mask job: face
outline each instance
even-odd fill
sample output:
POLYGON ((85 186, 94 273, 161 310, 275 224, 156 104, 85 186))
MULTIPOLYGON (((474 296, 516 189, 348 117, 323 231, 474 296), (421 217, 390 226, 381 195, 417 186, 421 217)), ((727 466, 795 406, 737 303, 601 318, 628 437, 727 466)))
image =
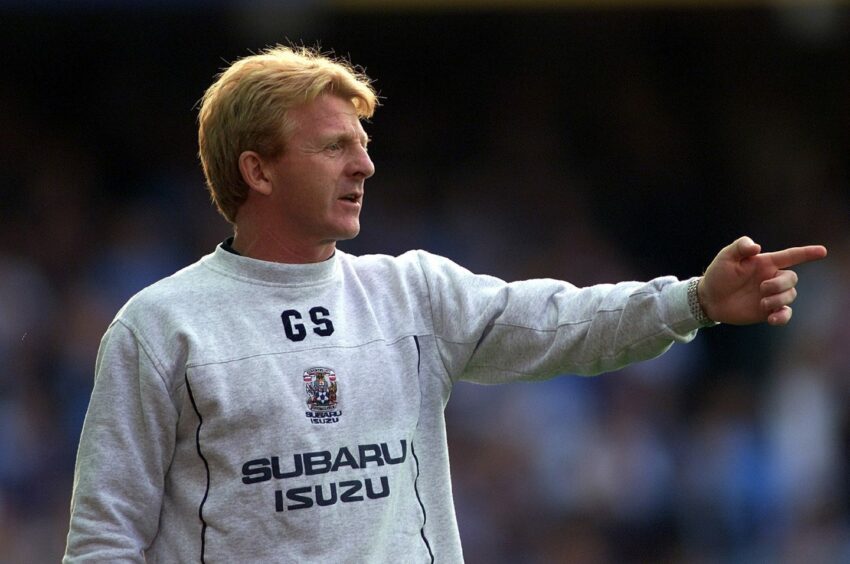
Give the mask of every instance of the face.
POLYGON ((368 138, 356 113, 354 106, 349 100, 327 94, 288 112, 295 126, 282 155, 270 163, 267 171, 273 188, 269 204, 274 206, 275 217, 283 234, 291 241, 298 241, 308 245, 326 245, 355 237, 360 231, 359 215, 363 204, 365 180, 374 174, 374 166, 367 152, 368 138))

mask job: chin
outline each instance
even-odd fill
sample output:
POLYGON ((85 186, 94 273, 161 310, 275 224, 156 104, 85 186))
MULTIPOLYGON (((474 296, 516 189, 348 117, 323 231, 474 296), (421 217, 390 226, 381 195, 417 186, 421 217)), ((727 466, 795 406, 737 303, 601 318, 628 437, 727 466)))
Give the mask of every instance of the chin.
POLYGON ((357 226, 353 226, 349 228, 340 230, 339 234, 335 239, 339 241, 349 240, 355 238, 359 234, 360 230, 359 223, 357 226))

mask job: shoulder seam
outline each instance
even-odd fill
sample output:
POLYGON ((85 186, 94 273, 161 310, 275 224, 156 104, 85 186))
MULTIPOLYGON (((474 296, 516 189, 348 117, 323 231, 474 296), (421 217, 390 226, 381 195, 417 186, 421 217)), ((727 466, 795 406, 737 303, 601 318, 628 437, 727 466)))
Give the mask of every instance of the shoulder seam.
POLYGON ((173 400, 172 391, 164 374, 162 364, 158 357, 153 354, 152 348, 134 327, 122 319, 116 319, 113 324, 119 324, 128 330, 139 345, 140 350, 147 356, 151 363, 163 386, 173 400))
MULTIPOLYGON (((435 342, 444 341, 448 342, 440 336, 437 332, 432 294, 432 289, 427 270, 422 263, 423 255, 423 251, 416 251, 417 264, 425 282, 426 290, 426 296, 428 301, 431 331, 435 338, 435 342)), ((443 357, 440 353, 438 344, 437 348, 438 356, 444 372, 452 383, 457 383, 457 378, 448 370, 443 357)))

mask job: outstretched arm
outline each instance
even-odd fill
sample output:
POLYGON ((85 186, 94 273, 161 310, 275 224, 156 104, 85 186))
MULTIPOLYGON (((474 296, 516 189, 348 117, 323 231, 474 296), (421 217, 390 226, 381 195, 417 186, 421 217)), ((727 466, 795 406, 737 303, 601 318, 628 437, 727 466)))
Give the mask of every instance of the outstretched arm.
POLYGON ((699 283, 698 292, 700 303, 708 317, 717 322, 740 325, 764 322, 774 325, 784 325, 789 322, 792 312, 790 305, 798 295, 795 288, 798 279, 795 272, 786 269, 796 265, 824 258, 827 254, 826 248, 819 245, 796 247, 769 253, 761 253, 761 247, 749 237, 742 237, 720 251, 709 266, 699 283))

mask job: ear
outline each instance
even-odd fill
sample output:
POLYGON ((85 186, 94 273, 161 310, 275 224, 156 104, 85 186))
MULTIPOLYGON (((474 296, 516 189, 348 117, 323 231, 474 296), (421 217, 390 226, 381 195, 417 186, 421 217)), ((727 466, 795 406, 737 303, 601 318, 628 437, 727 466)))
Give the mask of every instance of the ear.
POLYGON ((238 160, 240 172, 243 179, 250 188, 264 195, 271 195, 272 191, 272 184, 265 171, 265 166, 262 158, 256 151, 243 151, 240 155, 238 160))

